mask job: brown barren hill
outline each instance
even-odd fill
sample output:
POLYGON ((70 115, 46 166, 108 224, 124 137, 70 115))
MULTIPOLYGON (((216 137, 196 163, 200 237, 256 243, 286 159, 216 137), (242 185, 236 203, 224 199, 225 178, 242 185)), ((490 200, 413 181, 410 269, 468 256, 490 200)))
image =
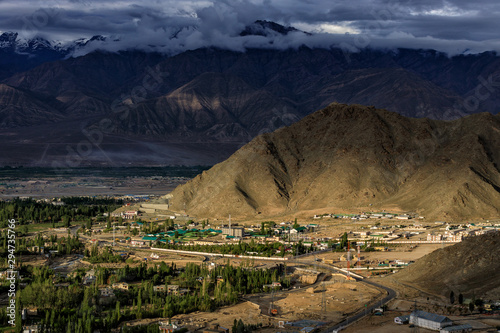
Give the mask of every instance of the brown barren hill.
POLYGON ((227 159, 172 192, 170 201, 174 210, 186 209, 191 215, 220 217, 229 214, 244 217, 287 214, 314 209, 329 209, 356 210, 368 207, 398 209, 417 212, 426 217, 455 219, 486 218, 498 215, 500 208, 500 116, 487 113, 478 114, 451 121, 407 118, 396 113, 365 106, 334 103, 294 124, 271 133, 258 136, 227 159))
POLYGON ((401 282, 412 284, 419 288, 432 293, 447 296, 452 290, 457 296, 460 292, 466 297, 473 297, 480 298, 486 295, 493 297, 500 295, 500 281, 499 277, 500 267, 500 232, 496 231, 480 236, 470 237, 459 243, 433 252, 421 258, 404 270, 397 273, 393 277, 401 282))

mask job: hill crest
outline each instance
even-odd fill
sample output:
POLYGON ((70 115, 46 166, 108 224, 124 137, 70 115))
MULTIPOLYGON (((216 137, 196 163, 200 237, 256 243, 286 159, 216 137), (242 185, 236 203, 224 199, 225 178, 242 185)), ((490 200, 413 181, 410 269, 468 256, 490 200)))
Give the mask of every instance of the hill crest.
POLYGON ((417 212, 423 216, 449 219, 486 218, 497 214, 500 210, 500 153, 494 148, 500 146, 500 117, 485 113, 447 122, 434 120, 408 118, 392 112, 365 106, 335 103, 310 115, 293 125, 257 137, 227 159, 172 192, 171 206, 180 210, 186 204, 188 213, 201 216, 246 216, 288 214, 315 209, 347 210, 358 211, 363 209, 396 207, 401 210, 417 212))
POLYGON ((429 292, 446 296, 452 291, 457 295, 461 293, 466 297, 474 297, 481 298, 490 292, 489 299, 494 299, 492 294, 500 295, 500 282, 497 277, 500 269, 500 262, 497 258, 500 254, 500 232, 496 231, 479 236, 469 237, 460 243, 437 250, 419 259, 407 269, 401 271, 394 275, 394 278, 402 282, 410 283, 429 292))

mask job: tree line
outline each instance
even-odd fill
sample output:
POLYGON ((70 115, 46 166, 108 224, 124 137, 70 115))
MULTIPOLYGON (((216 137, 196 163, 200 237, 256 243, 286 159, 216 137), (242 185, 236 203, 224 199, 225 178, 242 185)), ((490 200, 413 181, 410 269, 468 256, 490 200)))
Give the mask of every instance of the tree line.
POLYGON ((165 243, 159 242, 158 246, 167 249, 181 250, 213 253, 238 255, 255 254, 259 256, 265 256, 270 257, 278 255, 279 256, 284 257, 287 250, 294 255, 298 255, 318 250, 315 246, 305 246, 302 241, 291 244, 284 244, 280 242, 274 242, 258 243, 253 239, 249 242, 239 242, 234 244, 212 245, 191 244, 173 243, 175 242, 165 243))
MULTIPOLYGON (((37 236, 30 238, 17 236, 16 243, 15 254, 32 254, 32 247, 44 248, 45 253, 51 250, 57 251, 58 252, 51 255, 66 255, 70 254, 81 253, 84 245, 80 240, 78 236, 73 236, 69 233, 67 237, 59 237, 56 235, 52 235, 49 237, 44 237, 40 234, 35 235, 37 236)), ((3 231, 0 230, 0 267, 6 267, 8 260, 8 232, 7 229, 3 231)))
MULTIPOLYGON (((163 263, 148 267, 144 262, 135 267, 126 266, 117 270, 94 266, 96 280, 91 286, 81 286, 81 280, 86 273, 85 269, 77 269, 73 275, 58 280, 54 271, 46 267, 23 267, 21 271, 28 285, 19 292, 20 308, 29 306, 37 308, 41 320, 42 332, 63 332, 90 333, 94 331, 109 332, 114 328, 118 327, 121 322, 136 319, 163 317, 170 318, 178 314, 199 311, 212 311, 221 306, 235 304, 241 294, 262 292, 266 283, 279 282, 286 287, 290 285, 290 280, 284 276, 285 269, 282 265, 272 269, 255 269, 251 267, 235 267, 228 264, 214 267, 203 264, 188 263, 184 269, 179 270, 174 263, 169 264, 163 263), (114 290, 115 298, 108 302, 100 296, 99 286, 116 282, 129 282, 129 290, 114 290), (175 284, 188 291, 185 295, 155 291, 153 286, 175 284), (67 287, 56 286, 54 282, 67 282, 67 287)), ((3 318, 0 312, 0 320, 3 318)))
POLYGON ((0 228, 6 228, 8 219, 16 219, 18 224, 34 223, 55 222, 64 221, 69 227, 69 221, 84 221, 89 218, 97 216, 106 212, 110 212, 122 206, 124 201, 120 200, 101 198, 73 197, 64 197, 60 199, 65 205, 55 205, 51 203, 32 199, 22 199, 16 198, 9 201, 0 201, 0 228))

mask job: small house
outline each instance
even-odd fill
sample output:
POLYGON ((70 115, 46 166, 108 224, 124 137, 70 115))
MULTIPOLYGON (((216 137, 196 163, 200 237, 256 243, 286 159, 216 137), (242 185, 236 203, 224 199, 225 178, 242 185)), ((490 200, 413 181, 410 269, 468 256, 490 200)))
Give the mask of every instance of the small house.
POLYGON ((112 289, 127 290, 129 290, 129 286, 128 283, 124 282, 120 282, 118 283, 113 283, 112 285, 112 289))
POLYGON ((167 288, 167 293, 170 293, 177 294, 179 290, 179 285, 168 285, 167 288))
POLYGON ((410 323, 409 322, 410 317, 409 315, 405 315, 403 316, 395 317, 394 320, 395 323, 401 325, 410 323))
POLYGON ((199 330, 199 332, 206 333, 217 333, 224 332, 229 333, 229 329, 221 326, 217 323, 213 323, 215 324, 212 324, 208 327, 199 330))
POLYGON ((145 241, 141 239, 139 240, 131 240, 130 244, 133 246, 144 246, 146 245, 146 241, 145 241))
POLYGON ((83 277, 82 282, 85 285, 92 284, 96 279, 95 273, 94 269, 90 269, 92 270, 87 271, 85 276, 83 277))
POLYGON ((112 289, 108 287, 104 287, 99 289, 101 297, 113 297, 114 295, 114 293, 112 289))
POLYGON ((23 326, 23 333, 37 333, 41 332, 41 325, 31 325, 27 326, 23 326))
POLYGON ((178 294, 179 296, 183 296, 187 294, 188 294, 189 290, 190 289, 183 288, 178 290, 178 294))
POLYGON ((183 328, 176 323, 168 323, 160 322, 159 325, 159 332, 166 333, 171 333, 175 332, 180 329, 183 328))
POLYGON ((155 292, 165 292, 166 290, 166 289, 165 285, 156 285, 158 286, 153 286, 154 293, 155 292))

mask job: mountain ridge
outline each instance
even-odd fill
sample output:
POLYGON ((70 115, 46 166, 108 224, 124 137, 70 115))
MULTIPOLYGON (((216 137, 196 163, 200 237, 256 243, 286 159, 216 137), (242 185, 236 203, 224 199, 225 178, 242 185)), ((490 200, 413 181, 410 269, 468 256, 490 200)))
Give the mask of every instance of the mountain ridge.
POLYGON ((500 155, 494 148, 500 143, 500 117, 489 114, 480 114, 449 122, 425 119, 411 119, 388 111, 357 105, 333 104, 308 116, 297 123, 269 134, 260 135, 235 153, 228 159, 174 190, 170 200, 174 209, 182 210, 185 202, 189 214, 200 216, 268 216, 320 209, 339 209, 357 211, 370 207, 374 209, 396 207, 400 210, 417 212, 423 216, 449 219, 458 218, 480 218, 495 215, 500 211, 500 174, 497 167, 500 155))
MULTIPOLYGON (((409 117, 427 117, 437 119, 453 119, 482 111, 499 112, 500 95, 493 74, 500 71, 500 58, 491 53, 469 56, 446 57, 437 52, 412 50, 380 51, 367 49, 347 54, 340 49, 312 49, 302 47, 297 49, 277 50, 254 49, 238 52, 215 48, 199 49, 172 56, 135 51, 111 53, 99 51, 75 58, 45 62, 33 68, 10 75, 0 82, 28 93, 26 97, 51 101, 48 111, 58 113, 54 123, 66 130, 62 135, 69 138, 80 137, 82 131, 99 130, 105 138, 120 137, 126 140, 154 142, 168 146, 172 143, 186 142, 190 144, 208 143, 214 145, 233 142, 221 156, 227 157, 235 151, 231 147, 241 146, 255 136, 287 125, 333 102, 370 105, 395 111, 409 117), (185 100, 197 100, 199 105, 193 110, 185 100), (67 126, 77 121, 81 124, 76 127, 67 126), (479 87, 481 100, 476 96, 479 87), (102 123, 113 123, 103 128, 102 123), (214 97, 214 90, 221 97, 214 97)), ((39 131, 27 130, 34 124, 20 121, 4 123, 2 128, 15 132, 17 139, 11 136, 2 139, 18 146, 17 150, 33 156, 33 163, 48 163, 37 159, 32 150, 19 144, 28 141, 47 142, 58 141, 58 137, 53 137, 54 125, 41 119, 46 125, 45 134, 38 136, 39 131)), ((12 100, 13 105, 2 112, 8 118, 15 118, 14 110, 22 110, 28 119, 32 110, 18 100, 12 100)), ((158 161, 161 157, 151 154, 146 160, 158 161)), ((114 155, 113 146, 109 145, 107 155, 114 155)), ((99 162, 109 166, 109 158, 99 162)), ((69 145, 78 145, 79 141, 69 141, 69 145)), ((222 161, 214 158, 209 164, 222 161)), ((191 161, 197 156, 190 156, 187 160, 191 161)))

